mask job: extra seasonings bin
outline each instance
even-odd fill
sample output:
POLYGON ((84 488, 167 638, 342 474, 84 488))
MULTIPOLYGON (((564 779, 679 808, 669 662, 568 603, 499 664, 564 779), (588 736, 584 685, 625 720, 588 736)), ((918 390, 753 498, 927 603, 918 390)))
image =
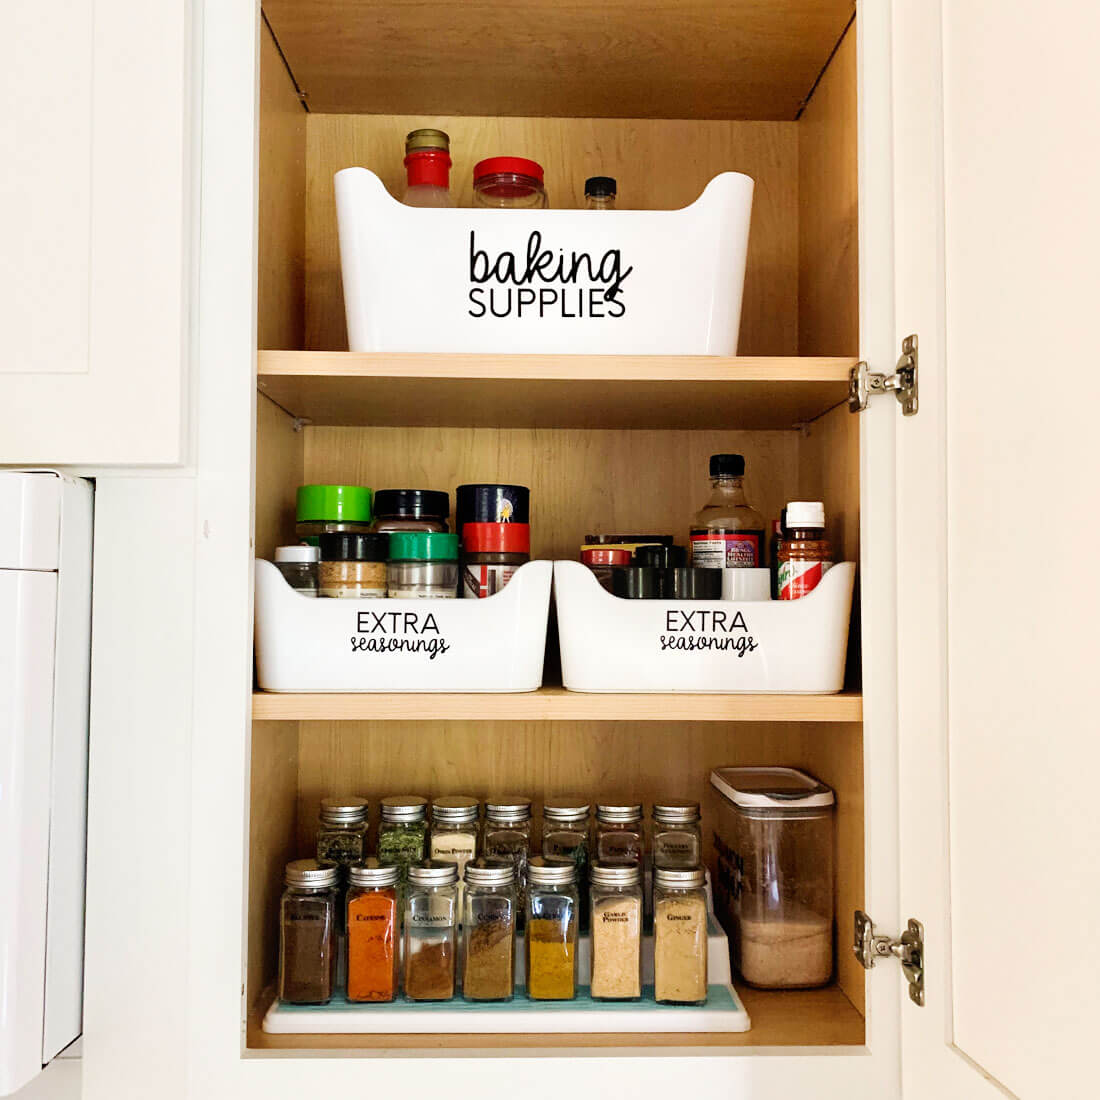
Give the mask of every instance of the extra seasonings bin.
POLYGON ((834 792, 807 773, 783 767, 719 768, 711 773, 711 783, 720 795, 715 834, 717 869, 714 885, 715 912, 729 935, 733 963, 748 984, 769 989, 810 988, 828 983, 833 972, 834 860, 834 792))

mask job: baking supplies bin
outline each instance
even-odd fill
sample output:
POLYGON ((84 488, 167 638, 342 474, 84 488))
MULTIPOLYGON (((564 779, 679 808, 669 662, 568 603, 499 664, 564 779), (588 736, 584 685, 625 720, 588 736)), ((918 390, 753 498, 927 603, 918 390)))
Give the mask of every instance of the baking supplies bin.
POLYGON ((736 355, 753 188, 752 178, 732 171, 715 176, 692 205, 673 211, 482 210, 409 207, 392 199, 376 174, 355 166, 334 175, 349 349, 356 352, 424 352, 736 355))
POLYGON ((261 690, 277 692, 520 692, 534 691, 541 685, 553 564, 547 560, 523 564, 502 591, 486 599, 311 599, 294 592, 271 562, 255 561, 255 641, 258 682, 261 690))
POLYGON ((810 988, 828 983, 833 972, 834 862, 834 794, 830 788, 804 772, 784 767, 730 767, 712 771, 711 784, 717 790, 719 806, 714 833, 717 865, 714 887, 715 912, 729 935, 733 963, 745 981, 757 987, 773 989, 810 988))
POLYGON ((577 561, 554 562, 554 585, 564 687, 580 692, 835 693, 843 688, 855 563, 840 563, 831 568, 814 591, 797 601, 753 601, 619 599, 605 590, 591 570, 577 561))

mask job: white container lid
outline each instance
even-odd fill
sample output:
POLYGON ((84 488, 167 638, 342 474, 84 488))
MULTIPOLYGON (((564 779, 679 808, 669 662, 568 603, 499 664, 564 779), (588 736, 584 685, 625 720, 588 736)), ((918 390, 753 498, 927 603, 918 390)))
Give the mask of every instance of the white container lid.
POLYGON ((786 529, 805 528, 825 528, 825 514, 823 502, 793 501, 788 503, 786 511, 786 529))
POLYGON ((835 801, 834 791, 812 776, 796 769, 783 767, 729 767, 712 770, 710 779, 712 786, 737 807, 798 811, 811 808, 832 806, 835 801))
POLYGON ((275 551, 274 562, 318 562, 320 558, 320 547, 304 544, 278 546, 275 551))

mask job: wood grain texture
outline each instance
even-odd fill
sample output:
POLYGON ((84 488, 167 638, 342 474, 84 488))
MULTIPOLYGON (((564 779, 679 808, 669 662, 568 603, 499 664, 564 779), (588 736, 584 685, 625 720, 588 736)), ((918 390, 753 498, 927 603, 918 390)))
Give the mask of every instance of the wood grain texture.
POLYGON ((858 287, 858 138, 856 30, 854 22, 846 33, 798 123, 799 149, 799 354, 859 354, 858 287))
POLYGON ((261 394, 257 400, 257 423, 254 551, 257 557, 271 560, 276 546, 294 540, 294 524, 297 488, 303 481, 304 440, 302 431, 295 432, 292 418, 284 410, 261 394))
POLYGON ((396 197, 403 193, 405 176, 402 164, 406 132, 419 126, 438 126, 451 134, 452 188, 459 206, 472 206, 472 168, 478 160, 498 152, 531 156, 543 165, 552 208, 582 208, 584 179, 601 173, 619 180, 619 205, 625 209, 674 209, 693 202, 713 176, 724 170, 742 171, 756 180, 738 350, 747 355, 789 355, 797 352, 798 236, 798 123, 666 121, 642 119, 453 117, 445 116, 327 115, 310 113, 307 125, 307 349, 344 350, 347 345, 338 251, 333 174, 354 164, 371 168, 396 197))
POLYGON ((305 269, 305 190, 306 112, 266 24, 261 26, 260 59, 260 87, 258 269, 258 340, 260 348, 301 347, 304 336, 305 269))
POLYGON ((548 0, 465 0, 461 3, 417 3, 399 0, 264 0, 264 9, 313 110, 329 112, 426 113, 600 117, 793 119, 851 15, 853 0, 727 0, 655 0, 642 6, 630 0, 606 0, 597 4, 563 4, 548 0))
POLYGON ((320 425, 569 427, 574 428, 695 428, 786 429, 810 421, 845 398, 851 358, 753 358, 604 356, 373 355, 344 352, 269 352, 260 353, 259 390, 295 415, 320 425))

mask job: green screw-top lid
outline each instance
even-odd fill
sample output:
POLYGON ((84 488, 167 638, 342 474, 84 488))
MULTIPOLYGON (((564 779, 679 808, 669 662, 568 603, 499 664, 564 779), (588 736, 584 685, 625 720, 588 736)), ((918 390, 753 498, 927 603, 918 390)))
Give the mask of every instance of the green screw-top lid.
POLYGON ((317 484, 300 486, 297 491, 296 518, 298 522, 357 522, 370 523, 372 490, 367 487, 348 485, 333 485, 317 484))
POLYGON ((399 531, 390 533, 389 561, 412 560, 458 560, 458 535, 453 533, 399 531))

